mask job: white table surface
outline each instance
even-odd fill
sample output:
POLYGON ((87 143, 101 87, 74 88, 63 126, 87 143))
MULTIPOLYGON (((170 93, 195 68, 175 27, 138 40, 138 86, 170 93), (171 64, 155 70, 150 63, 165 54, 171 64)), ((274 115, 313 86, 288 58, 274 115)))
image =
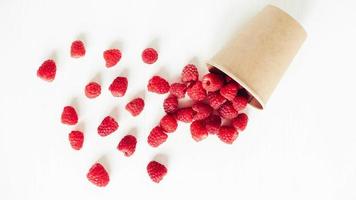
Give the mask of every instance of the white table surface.
POLYGON ((247 129, 232 146, 226 145, 213 136, 199 143, 192 141, 187 125, 180 124, 178 130, 169 136, 168 142, 156 149, 150 148, 146 142, 147 135, 163 114, 161 106, 164 96, 144 92, 147 81, 153 74, 160 74, 172 81, 178 78, 182 66, 192 60, 199 64, 201 73, 205 73, 204 64, 223 44, 233 32, 270 1, 265 0, 245 1, 231 0, 169 1, 163 0, 95 1, 1 0, 0 8, 0 199, 88 199, 257 199, 289 200, 312 199, 356 199, 356 141, 355 120, 356 14, 356 2, 348 0, 338 1, 327 0, 293 1, 276 1, 303 22, 309 36, 304 46, 295 59, 264 111, 249 108, 250 123, 247 129), (78 152, 72 151, 66 138, 72 128, 61 124, 59 118, 63 106, 73 102, 78 105, 80 120, 79 127, 84 128, 85 140, 83 149, 78 152), (106 188, 97 188, 88 182, 85 176, 89 166, 98 160, 102 161, 109 169, 111 181, 106 188), (158 186, 150 181, 146 173, 146 163, 156 157, 168 164, 168 174, 158 186), (120 130, 105 138, 98 137, 96 130, 99 121, 115 109, 118 113, 120 130), (51 56, 56 58, 58 67, 57 76, 53 83, 46 83, 36 77, 36 71, 41 62, 51 56), (130 131, 138 136, 137 150, 132 158, 123 157, 116 149, 119 140, 130 131), (129 88, 125 97, 118 99, 111 96, 107 89, 113 78, 121 74, 128 75, 129 88), (120 65, 108 70, 103 66, 102 50, 116 45, 124 52, 120 65), (146 107, 142 115, 136 118, 130 117, 123 108, 126 102, 138 94, 145 95, 146 107), (95 76, 100 76, 103 86, 103 94, 95 100, 87 100, 83 94, 83 86, 95 76), (70 42, 77 38, 85 39, 87 54, 84 58, 75 60, 69 57, 70 42), (141 50, 151 44, 159 49, 159 61, 151 66, 144 65, 140 59, 141 50))

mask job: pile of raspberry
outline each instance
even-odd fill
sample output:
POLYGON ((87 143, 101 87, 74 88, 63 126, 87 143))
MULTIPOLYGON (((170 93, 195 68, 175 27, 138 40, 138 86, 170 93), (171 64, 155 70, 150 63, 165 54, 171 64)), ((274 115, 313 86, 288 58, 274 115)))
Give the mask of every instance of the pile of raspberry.
MULTIPOLYGON (((147 136, 147 143, 154 148, 161 146, 167 140, 170 133, 175 132, 178 126, 178 122, 186 123, 190 123, 190 133, 192 138, 198 142, 206 138, 210 135, 215 135, 223 142, 227 144, 232 144, 237 138, 239 133, 245 129, 248 121, 248 116, 243 112, 252 96, 235 81, 218 69, 213 67, 209 69, 209 73, 199 78, 198 68, 192 64, 188 64, 182 68, 180 82, 170 83, 162 77, 157 75, 153 76, 147 83, 147 91, 158 94, 168 94, 163 103, 163 108, 166 114, 161 119, 157 126, 153 127, 147 136), (184 99, 186 104, 191 106, 182 106, 180 103, 184 99)), ((89 169, 87 173, 87 179, 96 186, 103 187, 109 183, 109 174, 102 163, 96 162, 89 169)), ((45 81, 52 82, 55 78, 57 70, 56 64, 54 60, 48 59, 41 64, 37 71, 37 76, 45 81)), ((167 173, 167 169, 165 165, 153 160, 146 165, 146 171, 153 182, 159 183, 167 173)), ((113 133, 118 130, 119 124, 113 116, 108 115, 98 125, 97 130, 98 136, 105 137, 113 133)), ((133 155, 136 149, 137 139, 133 134, 128 134, 121 139, 117 146, 117 150, 123 153, 123 155, 128 157, 133 155)), ((127 90, 129 83, 127 77, 119 76, 113 80, 108 89, 113 97, 123 97, 127 90)), ((75 107, 68 105, 63 108, 61 115, 61 122, 66 125, 72 126, 78 124, 78 115, 75 107)), ((108 69, 118 64, 121 59, 123 53, 118 49, 108 49, 103 52, 103 58, 108 69)), ((144 99, 137 97, 127 103, 125 108, 129 114, 135 117, 139 115, 144 109, 145 105, 144 99)), ((68 136, 69 143, 74 150, 78 150, 82 149, 84 141, 84 134, 82 130, 72 130, 68 136)), ((89 82, 83 89, 86 97, 90 99, 98 97, 102 92, 102 88, 99 82, 89 82)), ((85 56, 86 51, 84 42, 77 40, 72 43, 70 50, 71 57, 76 59, 85 56)), ((145 48, 142 53, 142 61, 147 64, 154 64, 158 58, 158 52, 153 48, 145 48)))

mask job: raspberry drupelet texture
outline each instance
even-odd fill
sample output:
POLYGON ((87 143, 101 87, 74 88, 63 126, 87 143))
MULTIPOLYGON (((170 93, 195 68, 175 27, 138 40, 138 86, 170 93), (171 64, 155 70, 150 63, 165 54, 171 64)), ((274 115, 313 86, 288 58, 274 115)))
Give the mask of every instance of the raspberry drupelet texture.
POLYGON ((158 58, 158 54, 156 50, 153 48, 146 48, 142 53, 141 57, 142 57, 143 62, 147 64, 152 64, 156 62, 158 58))
POLYGON ((195 116, 194 114, 193 120, 199 120, 204 119, 210 116, 210 115, 213 111, 213 108, 207 104, 203 102, 198 101, 193 104, 192 108, 195 112, 195 116))
POLYGON ((54 60, 49 59, 45 61, 44 61, 38 69, 37 72, 37 76, 43 80, 50 82, 51 82, 55 79, 56 73, 56 65, 54 61, 54 60))
POLYGON ((209 74, 204 75, 202 79, 202 85, 204 89, 208 92, 212 92, 220 90, 224 83, 224 77, 220 75, 212 73, 207 73, 209 74))
POLYGON ((206 98, 207 94, 205 90, 202 85, 202 83, 201 81, 197 81, 187 89, 187 93, 190 98, 195 101, 202 101, 206 98))
POLYGON ((170 86, 168 82, 163 78, 159 76, 153 76, 149 81, 147 87, 148 91, 159 94, 164 94, 170 91, 170 86))
POLYGON ((84 136, 83 132, 79 131, 71 131, 69 135, 68 136, 69 141, 71 146, 74 150, 80 150, 82 148, 84 140, 84 136))
POLYGON ((236 97, 239 87, 240 87, 238 83, 234 82, 231 82, 223 86, 220 90, 220 94, 228 100, 230 101, 234 99, 236 97))
POLYGON ((125 109, 133 116, 137 116, 141 113, 144 108, 145 104, 143 99, 141 98, 136 98, 132 100, 126 105, 125 109))
POLYGON ((176 96, 171 95, 169 96, 164 100, 163 105, 164 111, 167 113, 174 113, 178 108, 178 100, 176 96))
POLYGON ((183 69, 181 74, 181 78, 182 82, 186 83, 193 82, 197 81, 199 77, 199 75, 198 70, 196 66, 192 64, 190 64, 186 65, 183 69))
POLYGON ((213 114, 214 115, 210 115, 209 117, 205 119, 205 126, 209 134, 217 134, 221 125, 222 121, 221 122, 221 117, 217 115, 213 114))
POLYGON ((121 60, 122 54, 120 50, 118 49, 108 49, 103 52, 103 57, 105 61, 105 66, 108 68, 110 68, 114 66, 121 60))
POLYGON ((84 56, 86 52, 84 44, 81 40, 75 40, 77 41, 73 41, 71 45, 71 57, 75 58, 79 58, 84 56))
POLYGON ((126 136, 122 138, 117 147, 118 150, 124 153, 125 156, 128 157, 132 155, 135 151, 137 142, 136 137, 132 135, 126 135, 126 136))
POLYGON ((98 134, 103 137, 106 136, 107 136, 114 132, 118 129, 119 125, 113 117, 109 116, 108 116, 104 118, 100 124, 97 129, 98 134))
POLYGON ((244 113, 242 113, 237 116, 237 117, 233 119, 231 123, 232 123, 232 124, 236 129, 240 131, 244 131, 247 125, 248 121, 248 116, 244 113))
POLYGON ((157 147, 159 146, 167 140, 168 136, 162 129, 160 126, 155 126, 151 131, 147 139, 148 144, 153 147, 157 147))
POLYGON ((177 128, 178 124, 176 118, 171 114, 166 114, 160 121, 160 126, 162 129, 163 130, 167 133, 169 133, 174 132, 177 128))
POLYGON ((177 110, 176 115, 176 119, 179 121, 183 122, 188 123, 192 122, 194 117, 195 112, 191 107, 187 107, 185 108, 181 108, 177 110))
POLYGON ((238 133, 236 129, 232 126, 221 126, 218 133, 218 138, 222 141, 227 144, 231 144, 235 141, 238 136, 238 133))
POLYGON ((109 88, 110 91, 114 97, 120 97, 124 96, 127 90, 128 85, 128 81, 126 77, 122 77, 118 76, 120 77, 115 78, 111 84, 109 88))
POLYGON ((205 121, 203 120, 195 120, 197 121, 193 121, 190 125, 190 131, 193 139, 198 142, 204 139, 208 136, 208 132, 205 125, 205 121))
POLYGON ((61 116, 61 122, 64 124, 69 125, 73 125, 77 124, 78 120, 78 116, 76 111, 74 107, 70 106, 65 106, 63 109, 61 116))
POLYGON ((172 85, 171 83, 170 90, 170 94, 176 96, 178 98, 184 98, 185 96, 186 91, 187 87, 185 84, 181 83, 173 83, 172 85))
POLYGON ((158 183, 162 180, 167 173, 167 168, 162 164, 156 161, 153 161, 149 162, 146 168, 148 174, 150 178, 153 182, 158 183))
POLYGON ((86 97, 90 98, 90 99, 98 97, 101 93, 101 85, 99 83, 95 82, 92 82, 88 83, 85 87, 85 93, 86 97))
POLYGON ((110 180, 108 172, 106 170, 103 165, 99 163, 95 163, 89 170, 87 174, 87 178, 90 182, 99 187, 104 187, 108 184, 110 180))
POLYGON ((206 99, 208 103, 213 109, 217 109, 227 101, 222 95, 221 97, 221 95, 218 91, 216 92, 209 92, 206 99))
POLYGON ((238 113, 239 112, 235 110, 231 102, 227 101, 229 102, 224 103, 218 110, 219 115, 223 118, 226 119, 232 119, 236 117, 237 117, 238 113))

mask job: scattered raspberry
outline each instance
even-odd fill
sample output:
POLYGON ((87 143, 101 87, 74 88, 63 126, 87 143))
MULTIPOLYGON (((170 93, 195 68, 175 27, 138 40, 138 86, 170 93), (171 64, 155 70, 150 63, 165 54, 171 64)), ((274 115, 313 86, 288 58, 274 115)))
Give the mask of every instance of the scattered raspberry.
POLYGON ((185 96, 186 90, 187 88, 185 84, 179 83, 173 83, 170 87, 170 94, 176 96, 178 98, 184 98, 185 96))
POLYGON ((71 57, 76 58, 83 57, 85 55, 86 51, 84 45, 85 44, 81 41, 79 40, 75 40, 77 41, 72 42, 71 47, 71 57))
POLYGON ((197 102, 193 104, 192 109, 196 112, 193 118, 194 122, 196 120, 201 120, 206 118, 210 116, 210 115, 213 111, 213 108, 207 104, 206 104, 202 102, 197 102))
POLYGON ((115 78, 111 84, 109 88, 110 91, 114 97, 121 97, 125 95, 128 85, 128 81, 126 77, 122 77, 118 76, 120 77, 115 78))
POLYGON ((223 104, 218 110, 219 115, 223 118, 226 119, 232 119, 236 117, 237 117, 238 113, 239 112, 235 110, 231 102, 227 102, 223 104))
POLYGON ((244 109, 245 108, 246 108, 248 102, 246 98, 241 96, 237 96, 231 101, 233 106, 235 110, 239 111, 244 109))
POLYGON ((237 130, 241 131, 245 130, 246 127, 248 122, 248 116, 244 113, 242 113, 237 116, 237 117, 233 119, 231 123, 232 123, 232 124, 237 130))
POLYGON ((164 100, 163 105, 164 111, 167 113, 171 113, 175 112, 178 108, 178 100, 176 96, 170 95, 172 96, 169 96, 164 100))
POLYGON ((122 138, 117 147, 118 150, 124 153, 124 155, 128 157, 132 155, 135 152, 136 146, 137 141, 135 136, 131 135, 126 135, 126 136, 122 138))
POLYGON ((163 94, 167 93, 170 89, 169 83, 166 80, 159 76, 153 76, 149 81, 148 85, 147 86, 148 91, 153 92, 159 94, 163 94))
POLYGON ((222 96, 221 96, 219 92, 209 92, 206 99, 208 103, 213 109, 217 109, 226 102, 226 99, 222 96))
POLYGON ((37 76, 43 80, 50 82, 54 80, 55 79, 56 71, 56 65, 54 61, 50 59, 45 61, 44 61, 38 69, 37 72, 37 76))
POLYGON ((158 183, 160 182, 167 173, 167 168, 162 164, 156 161, 151 161, 147 166, 147 171, 149 175, 149 176, 153 182, 158 183))
POLYGON ((207 95, 205 90, 202 85, 202 82, 200 81, 196 81, 198 82, 195 82, 192 86, 187 89, 187 93, 189 97, 193 100, 197 101, 201 101, 205 99, 207 95))
POLYGON ((108 174, 105 168, 99 163, 95 163, 89 170, 89 171, 87 174, 87 178, 90 182, 99 187, 104 187, 108 184, 110 179, 108 174))
POLYGON ((185 107, 187 108, 181 108, 177 110, 176 115, 177 120, 181 121, 182 122, 189 123, 193 121, 194 114, 195 114, 194 110, 190 107, 185 107))
POLYGON ((156 50, 152 48, 146 48, 142 53, 142 59, 144 63, 148 64, 152 64, 156 62, 158 58, 158 54, 156 50))
POLYGON ((85 88, 85 95, 89 98, 94 98, 98 97, 101 93, 101 85, 95 82, 91 82, 87 84, 85 88))
POLYGON ((81 149, 83 145, 84 137, 83 133, 80 131, 71 131, 71 132, 68 137, 70 142, 71 147, 75 150, 79 150, 81 149))
POLYGON ((118 49, 109 49, 105 51, 104 50, 103 55, 106 65, 106 67, 109 68, 115 66, 121 59, 122 55, 120 50, 118 49))
POLYGON ((213 92, 218 90, 223 86, 224 82, 224 78, 220 75, 212 73, 207 73, 209 74, 204 75, 202 79, 202 85, 205 90, 209 92, 213 92))
POLYGON ((251 98, 249 93, 246 89, 242 88, 238 90, 237 96, 245 97, 249 102, 250 97, 251 98))
POLYGON ((132 116, 136 116, 140 114, 144 108, 144 100, 141 98, 137 98, 132 100, 126 105, 125 109, 129 112, 130 112, 132 116))
POLYGON ((213 134, 217 134, 221 125, 221 117, 217 115, 211 115, 207 118, 206 118, 205 122, 205 126, 208 132, 208 133, 213 134))
POLYGON ((74 107, 70 106, 65 106, 62 112, 61 117, 61 122, 64 124, 69 125, 73 125, 77 124, 78 120, 78 116, 76 110, 75 111, 74 107))
POLYGON ((193 139, 198 142, 204 139, 208 136, 208 132, 205 126, 205 121, 203 120, 196 120, 191 123, 190 128, 191 134, 193 139))
POLYGON ((109 116, 106 116, 98 127, 97 130, 99 135, 103 137, 109 135, 117 130, 119 126, 115 119, 109 116))
POLYGON ((189 82, 194 82, 198 80, 199 74, 197 69, 195 65, 191 64, 186 65, 183 69, 181 74, 181 78, 182 82, 186 83, 189 82))
POLYGON ((237 94, 239 88, 239 84, 238 84, 235 82, 231 82, 223 86, 220 90, 220 94, 227 99, 231 101, 232 100, 234 99, 237 94))
POLYGON ((157 147, 163 143, 167 140, 168 136, 167 134, 163 132, 162 128, 158 126, 155 126, 151 131, 147 139, 148 144, 153 147, 157 147))
POLYGON ((235 140, 237 138, 238 134, 237 130, 232 126, 221 126, 218 133, 218 136, 220 140, 228 144, 232 144, 235 140))
POLYGON ((174 132, 177 128, 178 125, 177 122, 176 118, 172 115, 170 114, 166 114, 160 121, 160 126, 162 129, 163 130, 168 133, 174 132))

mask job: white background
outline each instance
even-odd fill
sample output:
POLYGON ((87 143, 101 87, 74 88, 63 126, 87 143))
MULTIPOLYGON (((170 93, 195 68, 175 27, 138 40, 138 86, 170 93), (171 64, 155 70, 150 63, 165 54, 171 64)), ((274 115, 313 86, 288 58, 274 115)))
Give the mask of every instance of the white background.
POLYGON ((192 141, 187 125, 179 124, 178 130, 170 135, 168 141, 157 149, 150 148, 146 142, 147 135, 163 114, 162 102, 165 97, 145 92, 146 81, 154 74, 161 74, 171 81, 176 80, 183 66, 190 61, 200 65, 200 72, 205 74, 204 64, 224 43, 232 33, 267 4, 268 0, 239 1, 235 0, 188 0, 170 1, 164 0, 96 1, 0 0, 0 199, 192 199, 324 199, 356 199, 356 150, 355 111, 356 3, 350 0, 338 1, 325 0, 295 1, 276 1, 301 21, 308 33, 308 39, 287 72, 264 111, 249 108, 250 124, 232 146, 226 145, 213 136, 199 143, 192 141), (88 169, 98 159, 109 169, 111 181, 106 188, 98 188, 89 183, 85 176, 88 169), (169 173, 159 185, 151 182, 146 173, 146 165, 153 157, 167 164, 169 173), (47 83, 35 77, 37 68, 46 58, 55 58, 57 62, 57 77, 53 83, 47 83), (105 138, 99 137, 95 129, 103 117, 110 113, 118 116, 120 130, 105 138), (113 98, 106 88, 116 75, 128 75, 129 87, 125 98, 113 98), (127 159, 115 149, 119 141, 127 132, 138 136, 137 152, 127 159), (78 107, 80 121, 74 128, 60 124, 60 114, 63 106, 72 103, 78 107), (123 108, 128 100, 138 95, 145 96, 146 104, 144 112, 137 118, 131 117, 123 108), (116 67, 109 69, 104 68, 102 52, 109 47, 120 47, 124 56, 116 67), (83 149, 78 152, 72 150, 67 140, 68 134, 72 128, 84 129, 85 141, 83 149), (84 85, 94 78, 101 81, 103 88, 102 96, 94 100, 87 100, 83 94, 84 85), (88 54, 82 59, 72 59, 69 55, 70 42, 78 38, 84 39, 88 54), (150 67, 140 61, 141 50, 148 46, 156 47, 159 51, 159 61, 150 67))

